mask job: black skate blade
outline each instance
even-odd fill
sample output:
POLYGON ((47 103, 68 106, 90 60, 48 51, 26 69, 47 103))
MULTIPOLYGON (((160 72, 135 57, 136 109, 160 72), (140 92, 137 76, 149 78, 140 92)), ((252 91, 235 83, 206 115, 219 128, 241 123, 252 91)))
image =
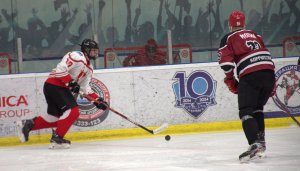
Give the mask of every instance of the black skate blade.
POLYGON ((55 143, 51 143, 48 148, 51 149, 69 149, 70 148, 70 144, 66 143, 59 144, 55 143))
POLYGON ((241 164, 242 163, 248 163, 252 161, 255 161, 264 157, 266 155, 263 153, 258 153, 254 155, 253 156, 249 155, 239 158, 241 164))
POLYGON ((250 160, 250 156, 243 156, 245 157, 239 158, 241 164, 242 163, 248 163, 250 160))

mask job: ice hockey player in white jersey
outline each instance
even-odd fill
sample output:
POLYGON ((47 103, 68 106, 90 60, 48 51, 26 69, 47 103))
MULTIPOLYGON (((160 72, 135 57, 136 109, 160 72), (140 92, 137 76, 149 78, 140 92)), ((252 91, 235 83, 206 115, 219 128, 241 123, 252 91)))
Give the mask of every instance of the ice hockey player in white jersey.
POLYGON ((85 39, 81 44, 81 51, 76 51, 68 52, 51 72, 47 80, 45 81, 43 89, 46 101, 48 105, 47 110, 47 114, 36 117, 32 119, 23 120, 17 122, 17 126, 20 140, 22 142, 28 141, 29 137, 29 132, 32 131, 47 128, 52 128, 53 132, 50 141, 51 144, 49 148, 53 148, 56 146, 62 146, 66 148, 70 147, 71 141, 64 139, 65 134, 67 133, 69 129, 79 116, 80 112, 75 98, 72 93, 78 93, 80 91, 94 99, 98 99, 101 103, 93 103, 96 107, 103 110, 107 110, 108 104, 99 95, 93 92, 89 84, 91 80, 93 72, 93 67, 89 61, 94 60, 98 57, 98 50, 99 52, 98 44, 94 41, 90 39, 85 39))

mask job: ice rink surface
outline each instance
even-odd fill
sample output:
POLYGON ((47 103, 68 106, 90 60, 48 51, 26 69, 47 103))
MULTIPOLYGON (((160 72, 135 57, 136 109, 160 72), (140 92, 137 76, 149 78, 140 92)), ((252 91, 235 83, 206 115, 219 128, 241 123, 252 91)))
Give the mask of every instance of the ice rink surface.
POLYGON ((244 164, 239 163, 238 156, 248 148, 243 132, 239 131, 235 132, 205 133, 198 134, 172 135, 170 141, 165 141, 163 136, 156 136, 143 138, 120 140, 113 140, 73 143, 70 149, 61 149, 49 150, 47 145, 22 146, 18 147, 0 147, 0 171, 110 171, 191 171, 293 171, 300 171, 300 128, 276 128, 276 129, 266 129, 266 136, 267 146, 266 157, 259 160, 244 164))

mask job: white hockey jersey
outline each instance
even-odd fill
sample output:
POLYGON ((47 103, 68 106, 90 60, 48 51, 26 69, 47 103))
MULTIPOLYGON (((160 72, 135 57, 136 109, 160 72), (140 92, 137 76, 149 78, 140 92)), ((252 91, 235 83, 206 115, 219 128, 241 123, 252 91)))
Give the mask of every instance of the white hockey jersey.
POLYGON ((92 90, 89 84, 92 78, 93 72, 93 67, 83 53, 79 51, 74 51, 66 54, 63 58, 60 63, 58 63, 56 68, 52 70, 47 80, 45 81, 48 83, 53 84, 58 86, 67 87, 67 83, 69 83, 72 79, 76 81, 80 86, 81 91, 82 91, 86 94, 95 94, 92 90))

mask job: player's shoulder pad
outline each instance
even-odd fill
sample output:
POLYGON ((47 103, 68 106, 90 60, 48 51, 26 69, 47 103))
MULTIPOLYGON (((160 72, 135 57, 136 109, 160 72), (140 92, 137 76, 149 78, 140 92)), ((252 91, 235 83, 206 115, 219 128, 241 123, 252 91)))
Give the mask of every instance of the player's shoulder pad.
POLYGON ((228 36, 232 34, 233 33, 229 33, 225 35, 221 40, 219 48, 221 48, 227 44, 227 40, 228 36))
POLYGON ((71 52, 69 56, 72 60, 79 61, 86 61, 86 59, 84 55, 81 51, 74 51, 72 52, 71 52))
POLYGON ((80 56, 84 56, 83 52, 79 51, 73 51, 73 53, 76 53, 80 56))

